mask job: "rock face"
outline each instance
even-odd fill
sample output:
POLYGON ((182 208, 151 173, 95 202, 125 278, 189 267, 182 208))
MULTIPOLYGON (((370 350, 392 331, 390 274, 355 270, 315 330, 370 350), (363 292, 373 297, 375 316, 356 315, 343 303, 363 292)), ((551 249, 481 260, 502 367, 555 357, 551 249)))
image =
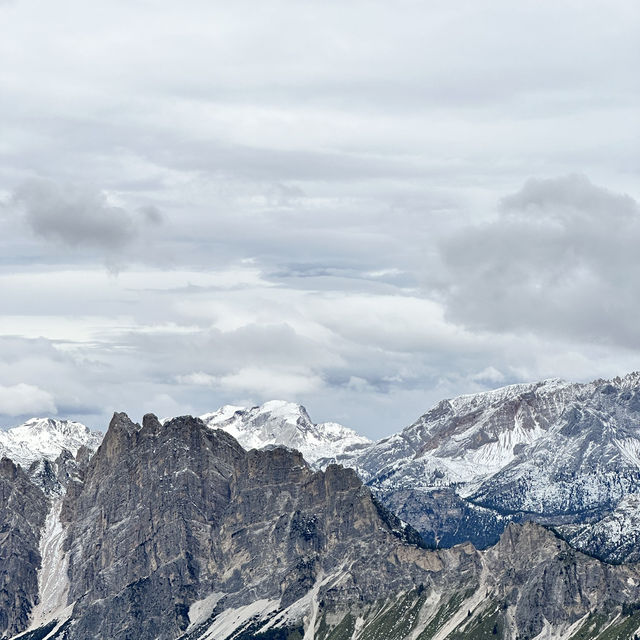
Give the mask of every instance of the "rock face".
MULTIPOLYGON (((574 550, 548 530, 532 523, 521 525, 509 524, 497 545, 485 552, 486 562, 489 569, 490 597, 500 603, 504 613, 505 626, 518 629, 521 637, 535 638, 546 628, 558 630, 584 618, 586 614, 600 610, 606 611, 626 602, 635 602, 640 596, 637 566, 615 567, 599 561, 574 550)), ((640 626, 640 619, 631 624, 640 626)))
MULTIPOLYGON (((66 548, 69 555, 69 602, 74 602, 74 623, 67 632, 69 638, 104 637, 176 638, 188 629, 190 604, 213 593, 225 594, 225 607, 246 606, 257 600, 273 600, 285 609, 305 596, 321 576, 335 574, 341 576, 342 586, 324 595, 325 602, 340 601, 356 581, 358 597, 373 599, 380 594, 380 570, 395 591, 411 586, 425 571, 416 564, 401 567, 396 560, 386 560, 402 547, 409 556, 419 551, 406 543, 407 533, 374 500, 352 470, 332 465, 324 472, 313 472, 298 452, 280 448, 247 452, 226 432, 208 429, 200 420, 183 416, 161 425, 154 416, 146 416, 141 427, 122 414, 116 414, 98 451, 89 464, 82 483, 70 484, 60 518, 69 527, 66 548), (345 563, 353 565, 350 576, 342 575, 345 563)), ((475 571, 472 557, 460 550, 448 553, 447 571, 462 574, 475 571)), ((442 559, 434 559, 430 561, 442 568, 442 559)))
POLYGON ((4 638, 27 628, 31 614, 35 626, 18 637, 24 640, 134 639, 139 640, 266 640, 270 639, 453 640, 496 637, 512 640, 632 637, 640 625, 635 603, 640 601, 640 566, 610 566, 574 550, 553 533, 534 523, 509 524, 497 545, 479 552, 469 542, 449 549, 428 550, 419 545, 417 533, 382 506, 352 470, 334 464, 315 472, 298 452, 285 448, 245 451, 229 433, 209 428, 198 418, 179 417, 162 424, 151 414, 138 426, 124 414, 115 414, 98 452, 89 459, 79 451, 74 459, 64 455, 55 464, 55 477, 66 481, 66 493, 50 493, 50 502, 61 510, 48 513, 48 496, 10 461, 2 462, 3 530, 9 533, 0 539, 0 558, 12 558, 12 581, 4 572, 4 638), (30 552, 12 542, 22 531, 28 537, 30 552), (40 596, 53 605, 33 611, 40 596), (37 570, 49 578, 45 589, 37 570))
POLYGON ((1 458, 0 463, 0 634, 10 636, 27 627, 30 614, 38 598, 38 582, 37 573, 41 563, 39 548, 39 539, 48 508, 48 502, 43 492, 30 481, 26 473, 7 458, 1 458))
POLYGON ((61 519, 68 527, 67 548, 69 555, 70 602, 76 602, 75 613, 78 620, 71 637, 123 638, 132 628, 138 636, 173 638, 187 626, 188 603, 198 598, 201 585, 210 578, 215 555, 215 535, 230 496, 229 479, 236 463, 246 452, 227 434, 206 429, 200 421, 189 418, 177 418, 162 426, 154 416, 145 416, 142 427, 133 424, 125 414, 116 414, 98 451, 89 464, 82 483, 71 484, 62 507, 61 519))

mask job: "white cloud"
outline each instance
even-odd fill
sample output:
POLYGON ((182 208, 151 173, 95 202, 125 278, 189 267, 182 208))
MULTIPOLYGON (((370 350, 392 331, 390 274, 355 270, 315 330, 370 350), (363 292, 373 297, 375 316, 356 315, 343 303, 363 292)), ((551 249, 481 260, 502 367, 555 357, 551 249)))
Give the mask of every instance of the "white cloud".
POLYGON ((297 400, 301 395, 307 395, 319 391, 324 385, 322 378, 307 368, 302 366, 297 368, 282 369, 251 367, 246 367, 236 372, 220 377, 217 383, 228 393, 250 395, 256 395, 262 399, 285 398, 297 400))
POLYGON ((489 366, 475 374, 471 376, 471 379, 478 383, 492 385, 498 385, 504 382, 505 378, 504 374, 493 366, 489 366))
POLYGON ((0 385, 0 414, 10 416, 49 414, 55 414, 57 410, 52 394, 33 385, 22 383, 9 386, 4 386, 0 385))
POLYGON ((216 377, 210 375, 202 372, 196 372, 189 374, 176 376, 176 381, 181 384, 210 387, 214 386, 216 382, 216 377))

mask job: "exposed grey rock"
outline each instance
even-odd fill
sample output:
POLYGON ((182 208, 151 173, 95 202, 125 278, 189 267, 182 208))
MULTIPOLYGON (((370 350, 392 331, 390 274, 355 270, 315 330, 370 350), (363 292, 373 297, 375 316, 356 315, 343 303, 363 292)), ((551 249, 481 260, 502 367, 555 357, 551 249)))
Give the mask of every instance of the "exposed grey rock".
POLYGON ((48 508, 48 501, 42 490, 33 484, 21 467, 16 465, 9 458, 1 458, 0 463, 0 637, 11 636, 26 627, 32 609, 38 598, 38 587, 37 574, 41 561, 39 550, 39 538, 48 508))
POLYGON ((547 623, 556 628, 564 624, 573 623, 590 612, 605 609, 640 600, 639 568, 635 566, 612 566, 578 552, 548 530, 531 522, 521 525, 509 524, 498 543, 485 553, 490 572, 493 593, 496 599, 510 606, 509 612, 522 636, 532 638, 536 637, 547 623))
POLYGON ((62 486, 58 478, 57 468, 55 463, 45 458, 32 462, 28 470, 28 474, 32 482, 41 489, 48 496, 61 493, 62 486))
MULTIPOLYGON (((304 596, 320 575, 335 572, 346 563, 352 565, 341 586, 324 595, 326 601, 341 600, 349 584, 357 584, 359 597, 378 598, 382 570, 389 589, 410 587, 425 570, 414 562, 404 566, 398 562, 398 548, 407 557, 422 551, 406 542, 406 534, 396 531, 352 470, 333 465, 323 472, 313 472, 298 452, 282 448, 245 452, 229 434, 207 428, 200 420, 184 416, 161 425, 154 416, 146 416, 141 427, 122 414, 116 414, 99 450, 89 463, 82 485, 69 490, 63 506, 63 518, 68 524, 70 602, 76 602, 70 638, 105 637, 173 638, 186 629, 189 604, 215 590, 227 593, 226 606, 239 606, 261 598, 279 599, 284 607, 304 596)), ((471 554, 460 550, 450 553, 447 570, 458 575, 476 571, 471 554)), ((428 561, 442 565, 441 558, 428 561)))
POLYGON ((234 463, 246 453, 232 437, 206 428, 200 420, 188 417, 176 418, 162 426, 154 416, 145 416, 142 426, 135 424, 124 414, 115 414, 103 442, 89 464, 82 484, 71 485, 62 508, 62 519, 70 526, 66 545, 69 552, 70 603, 76 601, 77 622, 72 631, 73 637, 84 638, 96 633, 106 638, 124 637, 128 632, 143 637, 175 638, 187 625, 186 610, 210 575, 215 558, 215 535, 230 497, 229 481, 234 463))

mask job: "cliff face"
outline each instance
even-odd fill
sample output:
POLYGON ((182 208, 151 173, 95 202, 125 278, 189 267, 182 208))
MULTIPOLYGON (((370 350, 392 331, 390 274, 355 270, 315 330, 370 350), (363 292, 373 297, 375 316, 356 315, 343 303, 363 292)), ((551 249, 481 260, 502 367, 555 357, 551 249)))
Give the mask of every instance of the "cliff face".
POLYGON ((534 638, 546 627, 561 629, 596 611, 615 611, 625 603, 640 602, 640 573, 638 565, 612 566, 580 553, 545 528, 530 522, 521 525, 509 524, 497 545, 483 553, 489 570, 489 584, 492 597, 503 605, 505 619, 525 637, 534 638))
POLYGON ((230 499, 230 481, 235 464, 246 454, 235 440, 223 433, 208 430, 197 419, 178 418, 162 426, 154 416, 146 416, 141 427, 122 414, 115 414, 101 447, 88 465, 83 482, 70 486, 62 508, 62 521, 69 526, 65 545, 69 555, 69 602, 76 602, 73 637, 84 638, 96 633, 103 637, 121 637, 132 628, 144 637, 174 638, 187 626, 188 603, 196 599, 201 586, 210 580, 215 565, 217 532, 230 499))
POLYGON ((41 565, 39 546, 40 532, 43 526, 48 508, 48 502, 43 492, 30 481, 26 473, 7 458, 1 458, 0 463, 0 634, 12 635, 25 628, 28 623, 30 614, 38 599, 38 579, 37 572, 41 565))

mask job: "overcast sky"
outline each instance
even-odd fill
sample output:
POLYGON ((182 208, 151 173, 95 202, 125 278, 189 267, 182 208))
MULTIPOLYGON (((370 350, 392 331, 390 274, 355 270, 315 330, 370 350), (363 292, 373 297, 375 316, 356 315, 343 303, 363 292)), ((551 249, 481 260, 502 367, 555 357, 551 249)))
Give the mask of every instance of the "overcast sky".
POLYGON ((0 0, 0 425, 8 426, 34 415, 68 416, 102 429, 115 409, 139 419, 148 410, 163 416, 210 411, 226 403, 250 405, 276 398, 304 403, 315 421, 336 420, 374 438, 401 429, 443 397, 548 377, 582 381, 640 370, 640 4, 636 0, 292 1, 0 0))

